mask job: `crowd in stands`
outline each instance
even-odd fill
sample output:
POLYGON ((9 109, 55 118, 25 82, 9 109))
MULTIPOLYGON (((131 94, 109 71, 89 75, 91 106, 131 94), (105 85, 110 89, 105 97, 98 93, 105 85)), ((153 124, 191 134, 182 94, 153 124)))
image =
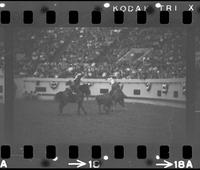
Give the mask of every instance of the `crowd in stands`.
MULTIPOLYGON (((16 33, 14 39, 14 47, 13 52, 15 56, 14 71, 16 76, 27 77, 32 77, 51 78, 49 77, 61 78, 74 77, 79 72, 84 73, 86 78, 107 78, 113 76, 120 79, 135 79, 158 78, 181 78, 185 77, 186 71, 186 62, 184 58, 184 50, 185 32, 178 28, 123 28, 83 27, 70 27, 66 28, 62 27, 57 27, 55 28, 29 28, 16 30, 16 33), (133 49, 141 49, 139 48, 152 49, 149 53, 144 56, 142 52, 138 57, 130 57, 138 55, 133 53, 131 56, 127 56, 128 52, 133 49)), ((0 67, 4 68, 1 63, 4 58, 3 53, 0 59, 0 67)))

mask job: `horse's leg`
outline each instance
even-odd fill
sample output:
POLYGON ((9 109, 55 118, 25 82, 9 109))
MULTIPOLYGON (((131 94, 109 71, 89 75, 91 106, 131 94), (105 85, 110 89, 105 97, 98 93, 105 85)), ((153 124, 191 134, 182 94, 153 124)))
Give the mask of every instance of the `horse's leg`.
POLYGON ((104 103, 103 108, 104 112, 107 113, 107 108, 108 108, 104 103))
POLYGON ((87 113, 85 109, 83 106, 84 98, 84 94, 82 97, 81 95, 79 99, 78 97, 78 112, 80 115, 80 109, 84 112, 85 116, 87 113))
POLYGON ((112 111, 113 113, 116 109, 116 105, 117 105, 115 101, 114 104, 113 102, 111 108, 112 106, 112 111))
POLYGON ((87 112, 86 112, 84 107, 83 106, 83 101, 79 101, 78 103, 77 101, 78 108, 77 112, 80 116, 80 110, 81 110, 85 113, 83 114, 87 114, 87 112))
POLYGON ((103 109, 105 113, 105 105, 103 105, 103 109))
POLYGON ((117 101, 114 101, 113 106, 113 111, 118 110, 116 109, 117 107, 117 101))
POLYGON ((124 108, 125 107, 124 98, 121 102, 121 106, 124 108))
POLYGON ((63 111, 64 105, 66 104, 62 103, 59 103, 59 114, 61 115, 63 111))
POLYGON ((98 104, 99 112, 100 114, 101 112, 101 104, 98 104))
POLYGON ((119 103, 123 108, 125 110, 126 110, 124 100, 123 98, 119 103))
POLYGON ((85 115, 87 115, 87 113, 83 105, 83 101, 82 103, 81 101, 80 106, 85 115))
POLYGON ((78 109, 77 107, 77 114, 80 115, 80 110, 81 106, 79 101, 77 104, 78 109))
POLYGON ((109 105, 105 107, 105 110, 106 114, 109 114, 111 109, 111 105, 109 105))
POLYGON ((112 111, 112 106, 109 106, 108 109, 107 113, 110 113, 111 109, 112 111))
POLYGON ((115 101, 113 101, 111 107, 111 111, 114 112, 116 110, 117 102, 115 101))

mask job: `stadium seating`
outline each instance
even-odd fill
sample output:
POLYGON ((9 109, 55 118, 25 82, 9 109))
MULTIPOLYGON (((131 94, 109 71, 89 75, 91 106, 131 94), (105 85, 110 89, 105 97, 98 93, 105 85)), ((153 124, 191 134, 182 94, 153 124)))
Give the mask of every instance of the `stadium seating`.
MULTIPOLYGON (((186 67, 182 52, 183 52, 184 33, 181 29, 153 28, 99 28, 73 27, 67 28, 58 27, 54 28, 42 28, 44 29, 28 28, 17 30, 15 37, 15 47, 14 51, 16 59, 15 62, 15 75, 23 77, 56 78, 64 78, 73 77, 78 72, 83 72, 86 78, 107 78, 111 76, 121 79, 171 78, 181 78, 185 77, 186 67), (136 49, 144 48, 153 50, 146 55, 131 53, 130 52, 133 48, 136 49), (128 54, 134 57, 134 61, 126 60, 128 54)), ((4 52, 2 44, 0 52, 2 54, 0 60, 0 67, 3 68, 4 52)))

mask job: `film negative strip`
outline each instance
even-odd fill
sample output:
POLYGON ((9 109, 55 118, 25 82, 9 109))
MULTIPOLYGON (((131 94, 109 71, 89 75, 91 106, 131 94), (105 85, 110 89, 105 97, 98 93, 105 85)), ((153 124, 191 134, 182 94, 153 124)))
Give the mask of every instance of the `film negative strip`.
POLYGON ((200 75, 200 32, 199 28, 200 18, 200 2, 168 2, 104 1, 56 1, 52 2, 44 1, 34 1, 30 2, 22 1, 6 1, 0 3, 0 143, 1 149, 0 168, 157 168, 200 168, 200 75))

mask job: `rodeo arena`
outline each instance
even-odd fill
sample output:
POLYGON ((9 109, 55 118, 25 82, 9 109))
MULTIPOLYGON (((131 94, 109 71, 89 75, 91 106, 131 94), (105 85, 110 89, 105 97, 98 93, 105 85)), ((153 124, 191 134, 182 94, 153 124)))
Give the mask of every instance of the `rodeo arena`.
MULTIPOLYGON (((186 102, 186 63, 183 54, 185 32, 178 28, 130 28, 78 27, 56 27, 54 28, 33 28, 19 29, 15 32, 14 39, 14 78, 15 86, 14 119, 15 138, 17 142, 30 143, 119 143, 155 142, 159 143, 174 142, 179 142, 184 138, 184 134, 186 102)), ((0 43, 0 64, 2 77, 0 82, 1 102, 1 107, 3 107, 4 99, 4 44, 0 43)))

